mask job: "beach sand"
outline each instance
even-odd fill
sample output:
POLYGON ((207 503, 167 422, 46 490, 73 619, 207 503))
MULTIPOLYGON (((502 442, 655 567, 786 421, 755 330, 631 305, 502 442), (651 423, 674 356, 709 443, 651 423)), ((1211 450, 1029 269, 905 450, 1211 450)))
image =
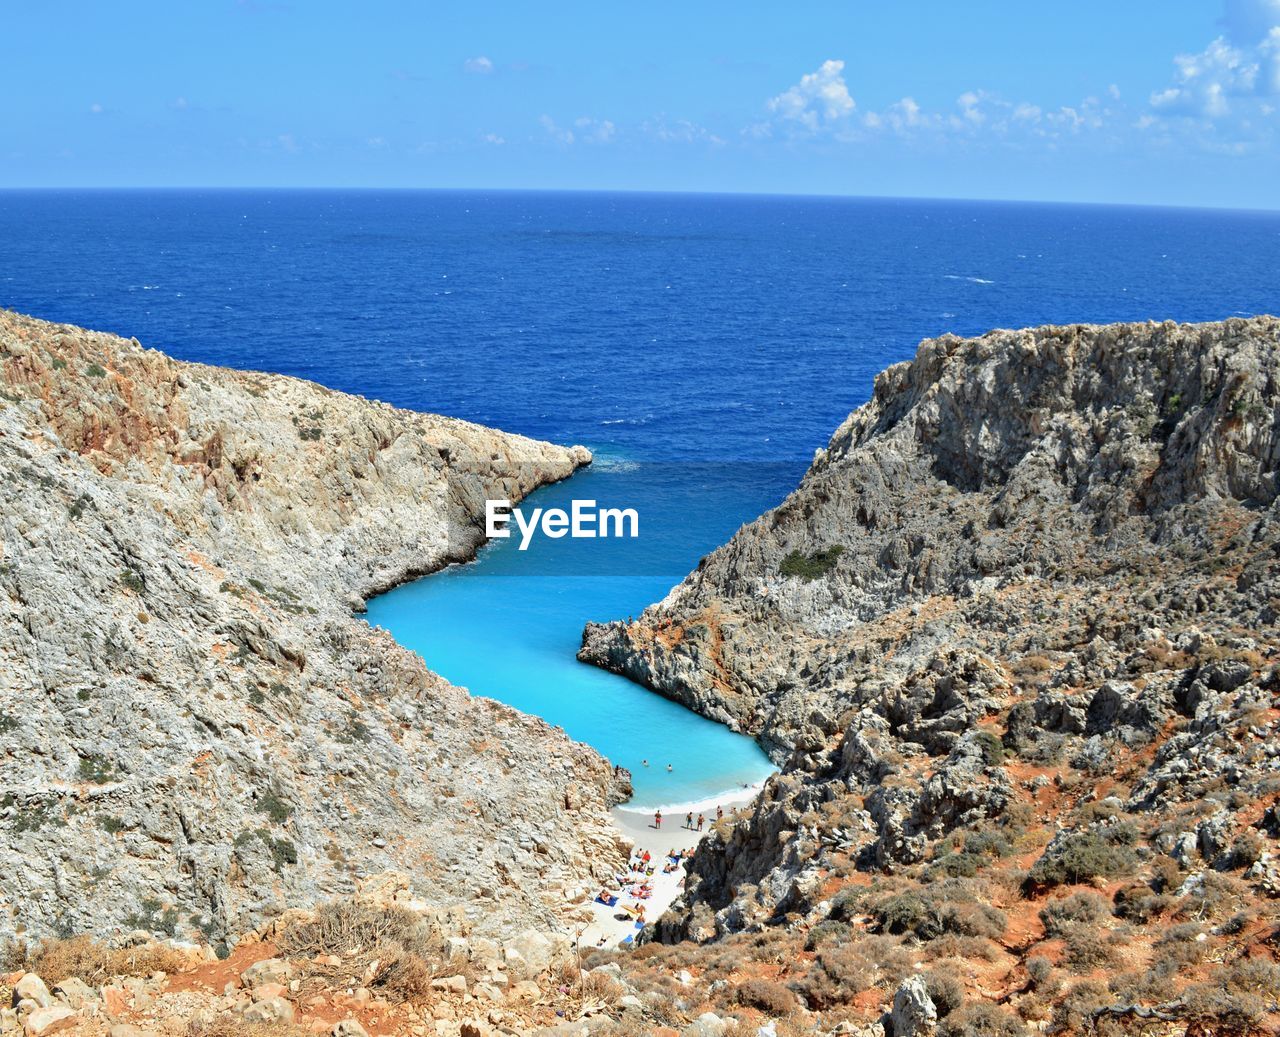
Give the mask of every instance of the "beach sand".
POLYGON ((655 828, 653 813, 624 806, 614 808, 611 813, 619 829, 635 843, 635 854, 647 849, 655 866, 655 874, 649 879, 654 889, 648 900, 638 900, 625 892, 635 882, 643 881, 638 877, 625 883, 617 905, 611 908, 594 900, 589 904, 593 918, 580 935, 579 946, 583 949, 617 946, 629 937, 634 938, 640 931, 632 920, 623 917, 621 907, 644 904, 646 922, 655 922, 682 891, 685 874, 683 865, 669 874, 662 871, 669 851, 693 848, 714 826, 716 805, 723 807, 726 818, 751 803, 759 793, 761 786, 752 786, 737 793, 701 803, 672 806, 669 812, 664 810, 661 830, 655 828), (691 808, 696 818, 700 808, 707 820, 702 832, 685 828, 685 815, 691 808))

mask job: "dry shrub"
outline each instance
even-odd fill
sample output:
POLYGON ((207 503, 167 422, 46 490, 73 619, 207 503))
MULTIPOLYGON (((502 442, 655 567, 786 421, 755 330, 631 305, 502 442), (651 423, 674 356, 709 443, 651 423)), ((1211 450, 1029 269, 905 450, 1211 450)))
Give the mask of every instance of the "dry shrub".
POLYGON ((625 994, 626 990, 614 977, 607 973, 586 972, 582 975, 581 982, 583 997, 598 999, 608 1004, 612 1004, 625 994))
POLYGON ((1220 986, 1206 983, 1191 986, 1182 994, 1182 1015, 1196 1028, 1190 1032, 1211 1034, 1215 1037, 1233 1037, 1255 1033, 1267 1010, 1265 1002, 1254 994, 1227 990, 1220 986))
POLYGON ((1072 925, 1083 923, 1096 925, 1112 913, 1106 900, 1098 894, 1087 891, 1080 891, 1061 899, 1049 901, 1038 913, 1047 937, 1065 936, 1072 925))
POLYGON ((1238 877, 1209 871, 1202 874, 1197 888, 1185 897, 1178 909, 1178 915, 1183 918, 1198 920, 1207 919, 1218 921, 1226 918, 1248 904, 1251 899, 1250 887, 1238 877))
POLYGON ((1066 1034, 1073 1035, 1094 1032, 1093 1026, 1096 1009, 1113 1004, 1113 997, 1104 984, 1092 981, 1084 981, 1069 989, 1063 998, 1055 1004, 1048 1032, 1052 1034, 1066 1034))
POLYGON ((17 964, 13 967, 36 973, 50 985, 71 977, 75 977, 96 986, 115 977, 146 977, 155 972, 175 973, 190 967, 190 959, 181 951, 161 945, 114 949, 83 935, 64 940, 52 939, 40 943, 32 950, 20 950, 10 956, 17 964))
POLYGON ((987 1003, 977 1003, 961 1007, 942 1020, 938 1030, 939 1037, 1025 1037, 1027 1031, 1020 1019, 987 1003))
POLYGON ((860 992, 876 987, 888 990, 893 989, 912 971, 913 960, 895 939, 883 936, 870 936, 845 944, 826 943, 819 950, 816 961, 794 986, 812 1008, 825 1008, 847 1003, 860 992))
POLYGON ((936 1007, 939 1018, 945 1018, 961 1007, 964 1001, 965 993, 963 982, 951 967, 930 969, 923 974, 928 994, 936 1007))
POLYGON ((319 955, 358 956, 376 947, 394 943, 411 952, 425 954, 430 950, 427 932, 419 916, 406 908, 395 906, 386 907, 348 900, 328 902, 317 909, 311 920, 292 924, 277 940, 277 947, 281 954, 291 957, 314 957, 319 955))
POLYGON ((1153 949, 1152 970, 1161 975, 1174 975, 1202 962, 1211 948, 1211 944, 1200 926, 1194 923, 1182 923, 1169 928, 1156 942, 1153 949))
POLYGON ((1153 892, 1150 886, 1144 883, 1135 883, 1117 890, 1113 898, 1115 915, 1124 920, 1145 925, 1164 912, 1176 902, 1170 894, 1160 894, 1153 892))
POLYGON ((747 980, 737 986, 734 992, 734 998, 737 1003, 747 1007, 755 1008, 770 1016, 787 1016, 799 1006, 796 994, 783 984, 768 979, 756 978, 747 980))
POLYGON ((1067 926, 1061 934, 1066 942, 1066 961, 1073 970, 1080 972, 1087 972, 1111 963, 1113 959, 1113 953, 1103 940, 1099 930, 1088 924, 1074 923, 1067 926))
POLYGON ((281 955, 302 960, 304 977, 330 981, 363 971, 374 965, 373 976, 367 985, 392 1001, 418 1000, 427 997, 436 971, 432 964, 433 946, 427 929, 418 915, 403 907, 374 905, 355 901, 334 901, 319 907, 310 920, 293 924, 276 940, 281 955), (313 959, 321 955, 334 955, 344 960, 337 970, 316 964, 313 959))
POLYGON ((231 1016, 220 1016, 208 1022, 192 1022, 187 1031, 190 1037, 312 1037, 312 1032, 298 1025, 279 1023, 248 1023, 231 1016))
POLYGON ((985 937, 949 935, 928 943, 924 949, 926 954, 931 960, 950 959, 968 959, 995 962, 1001 957, 1002 951, 995 943, 985 937))

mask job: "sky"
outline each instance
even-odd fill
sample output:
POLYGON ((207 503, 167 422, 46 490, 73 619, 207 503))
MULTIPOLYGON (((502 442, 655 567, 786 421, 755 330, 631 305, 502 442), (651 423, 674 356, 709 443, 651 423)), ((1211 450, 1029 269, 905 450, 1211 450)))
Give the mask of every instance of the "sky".
POLYGON ((7 49, 0 67, 0 187, 264 186, 650 190, 986 198, 1280 209, 1280 0, 900 0, 778 3, 735 0, 447 3, 401 0, 163 0, 44 0, 5 6, 7 49))

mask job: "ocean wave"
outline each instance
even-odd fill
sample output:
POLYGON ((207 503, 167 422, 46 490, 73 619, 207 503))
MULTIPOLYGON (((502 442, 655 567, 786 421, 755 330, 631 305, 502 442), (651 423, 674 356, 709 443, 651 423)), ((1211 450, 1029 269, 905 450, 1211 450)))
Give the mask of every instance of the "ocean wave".
POLYGON ((965 281, 970 283, 987 285, 996 283, 993 280, 969 276, 947 274, 943 275, 944 279, 960 281, 965 281))
POLYGON ((716 807, 728 803, 739 803, 744 800, 754 799, 764 787, 764 780, 730 789, 698 800, 658 804, 654 806, 642 806, 630 803, 617 806, 619 811, 640 816, 650 817, 657 811, 661 811, 665 817, 674 817, 679 814, 688 813, 713 813, 716 807))

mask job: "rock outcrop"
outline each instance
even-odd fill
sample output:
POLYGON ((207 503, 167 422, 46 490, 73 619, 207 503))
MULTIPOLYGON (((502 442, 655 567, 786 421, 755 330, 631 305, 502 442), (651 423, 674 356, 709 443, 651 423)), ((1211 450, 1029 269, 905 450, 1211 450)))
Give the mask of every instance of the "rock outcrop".
POLYGON ((567 904, 619 858, 606 813, 614 780, 603 758, 542 722, 448 685, 387 635, 353 616, 367 595, 472 555, 482 542, 485 497, 520 498, 539 485, 569 476, 590 455, 456 421, 404 411, 289 378, 178 362, 131 341, 0 312, 0 939, 63 932, 114 934, 135 930, 227 940, 280 910, 343 895, 390 872, 435 903, 465 905, 480 927, 560 923, 567 904))
MULTIPOLYGON (((738 933, 808 933, 818 964, 798 963, 782 975, 816 1007, 839 1002, 828 988, 850 973, 848 961, 887 960, 886 941, 943 941, 1029 1019, 1046 1017, 1042 979, 1061 961, 1063 933, 1081 962, 1121 961, 1100 941, 1119 925, 1134 948, 1129 972, 1087 1000, 1109 1016, 1164 999, 1161 1018, 1196 1020, 1218 994, 1171 982, 1166 965, 1138 977, 1140 960, 1176 923, 1202 924, 1209 886, 1244 914, 1198 937, 1228 964, 1247 952, 1273 911, 1280 732, 1280 320, 1258 317, 1217 323, 1050 327, 924 341, 915 358, 878 376, 872 398, 839 428, 794 492, 777 508, 748 525, 635 622, 588 626, 580 655, 759 737, 781 768, 751 811, 721 824, 699 849, 685 895, 658 925, 659 940, 723 941, 738 933), (1117 900, 1072 902, 1094 933, 1036 912, 1054 889, 1094 881, 1117 900), (1002 947, 997 942, 1018 911, 1033 915, 1002 947)), ((1213 989, 1236 989, 1225 965, 1213 989)), ((1067 1014, 1056 1032, 1082 1032, 1067 1014)))

